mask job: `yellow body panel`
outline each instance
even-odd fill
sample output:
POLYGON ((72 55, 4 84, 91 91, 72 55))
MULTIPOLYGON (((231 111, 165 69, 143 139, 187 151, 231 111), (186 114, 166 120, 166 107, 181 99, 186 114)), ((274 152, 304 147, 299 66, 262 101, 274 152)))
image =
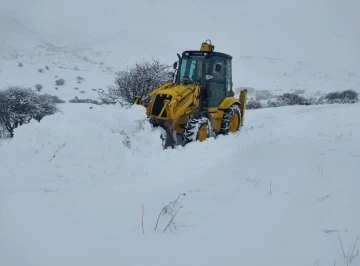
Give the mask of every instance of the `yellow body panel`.
POLYGON ((237 99, 232 97, 228 97, 226 98, 225 98, 221 104, 220 103, 219 109, 226 109, 230 107, 231 105, 235 104, 239 105, 240 108, 240 101, 237 99))
MULTIPOLYGON (((190 117, 190 113, 196 108, 197 110, 200 105, 199 99, 200 87, 197 85, 178 85, 174 86, 166 85, 167 86, 162 86, 157 90, 156 95, 163 96, 161 95, 167 96, 162 109, 158 115, 154 117, 156 119, 160 121, 165 121, 169 119, 172 119, 174 127, 178 133, 184 131, 177 125, 186 123, 190 117)), ((153 98, 149 105, 146 107, 148 116, 150 116, 153 106, 155 98, 154 100, 153 98)))
POLYGON ((215 112, 211 112, 210 114, 212 118, 213 123, 213 127, 214 131, 218 132, 220 130, 221 126, 221 124, 224 112, 223 110, 218 110, 215 112))
MULTIPOLYGON (((167 83, 157 89, 156 92, 159 95, 163 95, 168 96, 162 109, 158 116, 154 117, 159 121, 165 121, 169 119, 173 121, 174 128, 177 133, 182 134, 184 130, 180 125, 186 124, 186 123, 191 117, 192 112, 195 110, 199 110, 200 103, 199 98, 200 87, 195 85, 180 85, 174 86, 170 83, 167 83), (162 115, 166 112, 166 116, 162 115)), ((224 110, 235 104, 240 107, 241 115, 241 126, 243 125, 246 102, 247 90, 241 91, 239 99, 232 97, 226 97, 218 107, 204 109, 211 114, 210 115, 212 119, 212 125, 215 132, 219 131, 221 126, 224 110)), ((154 98, 147 107, 147 113, 149 117, 153 106, 154 98)), ((141 100, 136 100, 136 104, 141 104, 141 100)))

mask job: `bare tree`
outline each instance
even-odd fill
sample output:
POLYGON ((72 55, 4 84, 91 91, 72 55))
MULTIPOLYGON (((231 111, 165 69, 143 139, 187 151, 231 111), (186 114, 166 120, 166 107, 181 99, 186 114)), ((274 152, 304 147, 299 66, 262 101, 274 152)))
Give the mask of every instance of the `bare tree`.
POLYGON ((0 125, 9 132, 10 136, 13 137, 14 135, 14 129, 24 124, 28 123, 31 119, 35 119, 39 122, 44 116, 54 114, 57 110, 56 105, 51 95, 39 95, 34 92, 31 88, 26 88, 15 86, 11 86, 4 90, 0 91, 0 125))
POLYGON ((144 97, 151 91, 156 88, 168 81, 172 79, 170 66, 159 62, 160 61, 154 59, 151 61, 145 61, 141 63, 137 63, 134 67, 125 71, 119 72, 116 75, 115 82, 115 86, 108 87, 108 93, 100 92, 99 95, 104 102, 109 103, 116 102, 122 100, 128 103, 133 103, 136 96, 144 97))

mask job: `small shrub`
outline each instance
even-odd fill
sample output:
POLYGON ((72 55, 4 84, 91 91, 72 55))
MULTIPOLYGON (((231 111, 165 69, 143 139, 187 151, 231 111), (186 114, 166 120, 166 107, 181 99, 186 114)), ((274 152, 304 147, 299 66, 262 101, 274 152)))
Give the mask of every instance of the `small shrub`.
POLYGON ((264 107, 262 105, 261 102, 254 100, 249 100, 246 105, 246 109, 259 109, 264 107))
POLYGON ((55 81, 56 85, 60 86, 65 84, 65 80, 63 79, 59 79, 55 81))
POLYGON ((358 95, 359 95, 356 91, 352 90, 345 90, 347 91, 339 92, 332 92, 327 94, 319 99, 319 104, 328 103, 328 104, 341 103, 354 103, 358 101, 358 95))
POLYGON ((79 90, 79 88, 77 87, 73 88, 76 90, 79 90))
POLYGON ((83 94, 86 92, 83 90, 81 91, 79 92, 83 94))
POLYGON ((284 106, 283 103, 284 102, 276 101, 278 100, 274 101, 269 100, 267 103, 267 107, 271 108, 284 106))
POLYGON ((46 94, 46 95, 53 103, 60 104, 65 103, 65 101, 60 99, 58 96, 54 95, 50 95, 46 94))
POLYGON ((277 100, 284 103, 282 104, 284 105, 310 105, 309 101, 305 98, 294 93, 284 93, 284 94, 278 97, 277 100))
POLYGON ((18 67, 23 67, 23 63, 18 63, 18 67))
POLYGON ((100 105, 101 103, 99 101, 91 99, 78 99, 78 97, 74 97, 76 98, 74 99, 69 100, 70 103, 88 103, 100 105))
POLYGON ((39 73, 43 73, 45 71, 41 68, 39 68, 38 71, 39 73))
POLYGON ((49 70, 49 67, 47 66, 44 67, 46 68, 44 69, 49 70))
POLYGON ((55 87, 55 90, 58 90, 58 87, 55 87))
POLYGON ((347 90, 342 92, 332 92, 327 94, 323 96, 318 99, 312 97, 310 98, 306 98, 298 95, 294 93, 286 93, 282 95, 277 97, 276 101, 267 101, 267 107, 275 107, 295 105, 309 105, 330 104, 337 103, 341 104, 350 103, 354 103, 359 101, 358 96, 360 94, 353 90, 347 90))
POLYGON ((85 79, 83 77, 79 76, 77 78, 78 81, 76 82, 79 84, 85 79))
POLYGON ((307 99, 294 93, 285 93, 282 95, 278 96, 276 100, 275 101, 271 101, 269 100, 267 104, 267 107, 279 107, 283 106, 302 105, 309 105, 313 104, 313 100, 309 99, 307 99))
POLYGON ((41 84, 37 84, 33 87, 37 88, 35 89, 40 92, 43 88, 43 87, 41 84))

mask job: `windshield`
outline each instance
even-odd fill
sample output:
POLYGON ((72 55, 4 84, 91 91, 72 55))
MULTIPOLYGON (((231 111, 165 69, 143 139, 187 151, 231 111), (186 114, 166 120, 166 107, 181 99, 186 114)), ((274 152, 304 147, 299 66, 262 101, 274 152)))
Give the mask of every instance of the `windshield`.
POLYGON ((209 67, 210 61, 210 59, 206 59, 205 56, 196 56, 191 57, 183 57, 181 64, 179 68, 179 74, 177 79, 177 83, 182 83, 184 77, 190 78, 189 79, 189 83, 193 84, 194 82, 198 82, 202 84, 204 84, 205 78, 206 75, 209 67))

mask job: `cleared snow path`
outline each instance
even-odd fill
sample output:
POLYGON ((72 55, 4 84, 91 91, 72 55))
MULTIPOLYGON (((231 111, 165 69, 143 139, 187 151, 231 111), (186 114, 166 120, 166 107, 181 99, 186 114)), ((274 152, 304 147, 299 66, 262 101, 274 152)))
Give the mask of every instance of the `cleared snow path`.
MULTIPOLYGON (((151 128, 145 121, 144 109, 136 106, 128 111, 117 106, 95 107, 90 110, 88 105, 65 105, 64 114, 47 117, 40 123, 31 123, 18 129, 13 140, 0 146, 0 201, 0 265, 13 266, 34 265, 38 266, 121 265, 278 265, 335 265, 347 265, 337 236, 340 236, 346 256, 352 252, 356 239, 360 233, 360 104, 347 105, 335 105, 288 107, 247 111, 245 126, 236 134, 163 151, 161 147, 160 130, 151 128), (154 228, 159 214, 165 205, 177 198, 180 193, 186 193, 175 221, 177 226, 163 232, 169 221, 169 215, 161 215, 156 232, 154 228), (144 235, 142 229, 142 203, 144 207, 144 235)), ((360 265, 360 257, 356 255, 360 247, 360 239, 354 250, 351 265, 360 265)))

